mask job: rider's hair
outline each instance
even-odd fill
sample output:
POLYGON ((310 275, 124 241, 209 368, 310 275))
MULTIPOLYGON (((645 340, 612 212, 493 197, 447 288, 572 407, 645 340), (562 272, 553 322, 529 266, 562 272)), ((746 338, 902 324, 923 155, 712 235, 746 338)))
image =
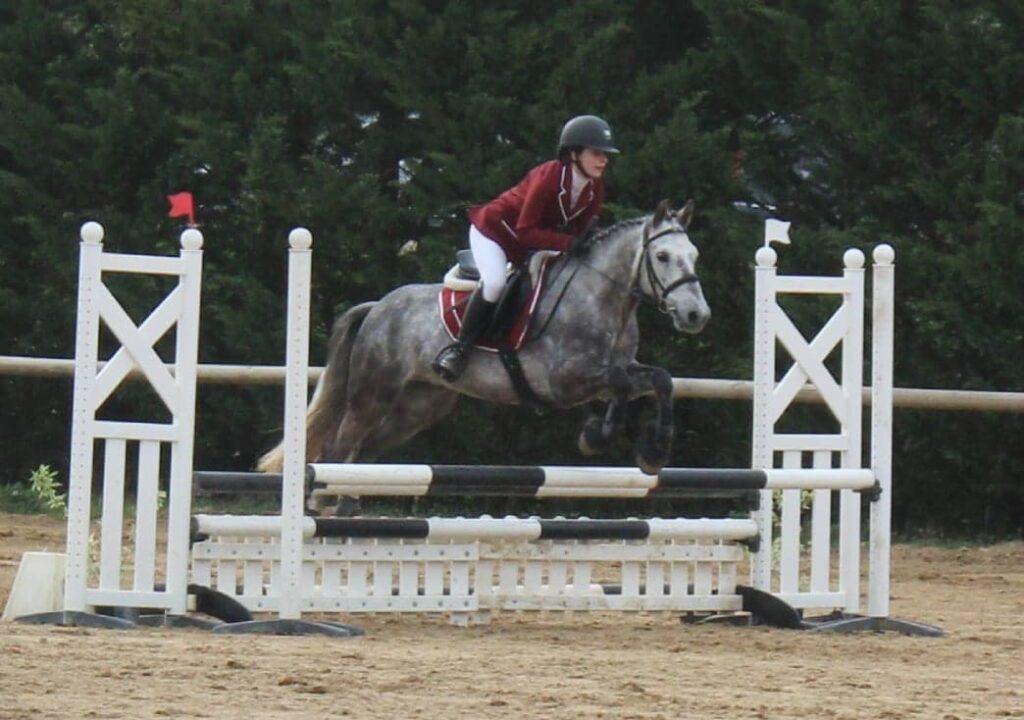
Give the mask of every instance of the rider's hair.
POLYGON ((560 149, 558 153, 557 159, 566 164, 572 160, 572 153, 580 153, 585 148, 582 146, 568 146, 560 149))

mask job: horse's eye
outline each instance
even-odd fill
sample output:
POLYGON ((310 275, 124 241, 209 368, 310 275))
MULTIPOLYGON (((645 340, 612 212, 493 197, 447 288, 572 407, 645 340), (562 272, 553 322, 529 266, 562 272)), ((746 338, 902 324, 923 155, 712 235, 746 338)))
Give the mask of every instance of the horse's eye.
POLYGON ((661 251, 656 254, 657 261, 661 262, 668 262, 669 258, 669 254, 665 251, 661 251))

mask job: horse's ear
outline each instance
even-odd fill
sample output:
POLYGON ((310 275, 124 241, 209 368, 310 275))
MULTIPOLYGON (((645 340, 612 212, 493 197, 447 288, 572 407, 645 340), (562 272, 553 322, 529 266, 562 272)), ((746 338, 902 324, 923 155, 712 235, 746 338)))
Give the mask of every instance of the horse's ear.
POLYGON ((669 209, 669 199, 664 199, 658 204, 652 222, 652 227, 657 227, 664 221, 669 209))
POLYGON ((682 228, 686 231, 692 220, 695 208, 695 203, 693 199, 689 199, 681 211, 677 214, 677 220, 682 228))

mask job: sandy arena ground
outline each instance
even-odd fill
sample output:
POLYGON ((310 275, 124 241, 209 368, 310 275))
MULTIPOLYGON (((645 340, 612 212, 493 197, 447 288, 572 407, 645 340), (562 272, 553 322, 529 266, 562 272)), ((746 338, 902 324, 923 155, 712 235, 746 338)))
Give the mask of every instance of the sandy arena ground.
MULTIPOLYGON (((221 637, 198 631, 146 630, 123 632, 0 624, 0 719, 39 720, 50 718, 378 718, 920 718, 945 720, 1024 717, 1024 542, 981 548, 896 547, 894 555, 893 614, 942 626, 948 636, 938 640, 889 635, 823 635, 769 629, 681 625, 669 616, 503 615, 487 627, 455 628, 440 619, 359 617, 367 636, 356 639, 221 637)), ((0 514, 0 605, 4 604, 23 550, 63 550, 64 522, 52 519, 0 514)))

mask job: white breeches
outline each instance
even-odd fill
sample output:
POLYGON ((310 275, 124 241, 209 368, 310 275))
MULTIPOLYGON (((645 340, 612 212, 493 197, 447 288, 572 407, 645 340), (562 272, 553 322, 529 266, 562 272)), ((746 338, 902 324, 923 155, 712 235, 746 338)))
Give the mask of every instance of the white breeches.
POLYGON ((480 274, 483 298, 488 302, 497 302, 506 284, 507 257, 502 247, 478 231, 474 226, 470 224, 469 241, 473 257, 480 274))

